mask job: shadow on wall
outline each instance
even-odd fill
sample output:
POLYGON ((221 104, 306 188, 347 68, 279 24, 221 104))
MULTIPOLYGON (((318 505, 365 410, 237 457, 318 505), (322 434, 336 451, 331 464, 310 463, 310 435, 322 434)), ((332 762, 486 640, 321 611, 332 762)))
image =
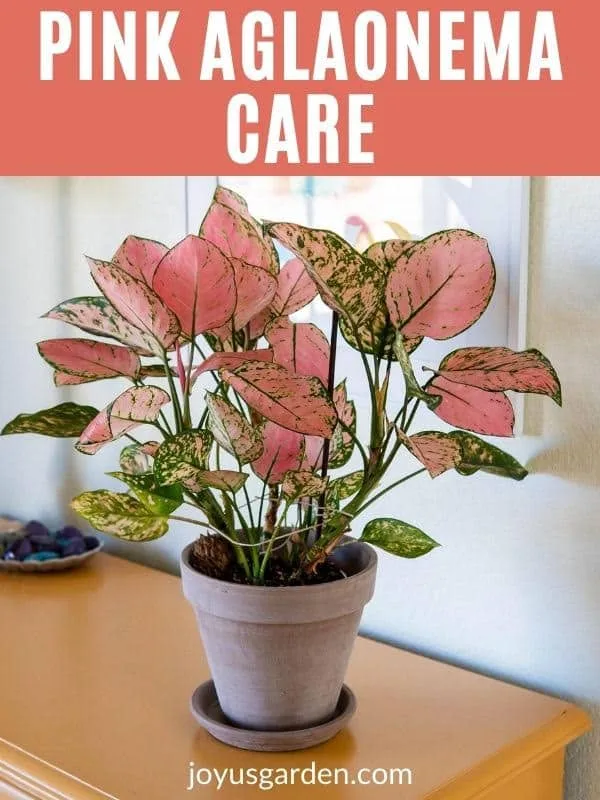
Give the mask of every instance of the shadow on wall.
POLYGON ((528 466, 532 473, 552 474, 574 483, 595 486, 600 485, 600 380, 598 346, 600 339, 600 255, 593 259, 589 245, 590 229, 597 229, 598 221, 593 209, 573 203, 565 205, 565 218, 552 228, 546 218, 548 184, 546 179, 536 179, 533 184, 531 269, 530 276, 529 325, 532 346, 540 345, 539 331, 543 331, 543 343, 548 342, 548 351, 562 381, 564 406, 562 410, 535 397, 528 398, 526 410, 527 431, 547 437, 548 445, 542 452, 531 459, 528 466), (565 252, 565 260, 553 266, 551 281, 544 273, 546 265, 552 262, 552 252, 565 252), (569 247, 563 243, 568 234, 569 247))

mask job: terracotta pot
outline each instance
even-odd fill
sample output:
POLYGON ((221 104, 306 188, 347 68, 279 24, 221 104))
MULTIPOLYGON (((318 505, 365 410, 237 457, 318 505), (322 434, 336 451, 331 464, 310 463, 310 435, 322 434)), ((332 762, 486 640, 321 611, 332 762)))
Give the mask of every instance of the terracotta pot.
POLYGON ((265 587, 240 585, 214 579, 200 574, 189 565, 190 545, 183 550, 181 561, 183 591, 194 609, 222 711, 234 724, 247 729, 274 731, 308 728, 331 719, 335 712, 363 608, 373 595, 377 560, 375 550, 365 543, 353 542, 338 548, 334 557, 348 578, 312 586, 288 587, 265 587))

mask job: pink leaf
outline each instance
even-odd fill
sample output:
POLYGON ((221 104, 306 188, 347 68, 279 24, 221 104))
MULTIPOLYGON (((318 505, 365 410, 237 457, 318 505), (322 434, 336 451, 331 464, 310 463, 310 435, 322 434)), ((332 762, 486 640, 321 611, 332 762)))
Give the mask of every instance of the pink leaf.
POLYGON ((399 428, 397 432, 399 438, 413 455, 426 467, 431 477, 436 477, 448 470, 456 467, 461 462, 461 449, 460 444, 456 439, 450 438, 447 434, 435 431, 420 433, 409 437, 399 428))
POLYGON ((86 339, 67 338, 42 341, 37 345, 40 355, 58 371, 87 379, 108 378, 123 376, 134 378, 139 376, 141 365, 139 357, 133 352, 127 348, 86 339))
POLYGON ((440 396, 442 400, 434 410, 435 414, 449 424, 484 435, 505 436, 513 436, 514 412, 510 401, 503 393, 486 391, 476 387, 455 383, 439 375, 424 390, 432 395, 440 396))
POLYGON ((449 380, 494 392, 510 390, 548 395, 561 405, 561 389, 559 380, 553 367, 543 354, 534 349, 518 352, 502 347, 471 347, 457 350, 445 357, 440 365, 438 372, 449 380))
POLYGON ((268 231, 288 249, 301 259, 308 273, 315 283, 324 302, 354 325, 359 326, 372 317, 380 307, 382 290, 386 276, 384 270, 375 262, 359 253, 338 235, 329 231, 318 230, 291 223, 268 223, 268 231))
POLYGON ((270 484, 276 484, 281 482, 288 471, 294 471, 300 469, 304 453, 304 436, 282 427, 268 420, 263 427, 263 437, 264 447, 261 457, 252 463, 252 469, 261 479, 266 481, 270 484))
MULTIPOLYGON (((266 326, 271 322, 274 317, 274 315, 271 307, 267 307, 251 319, 248 325, 249 336, 251 340, 255 341, 260 338, 264 334, 266 326)), ((225 340, 225 337, 220 337, 224 340, 225 340)))
POLYGON ((189 235, 168 252, 157 267, 153 280, 153 289, 178 319, 184 334, 190 338, 198 334, 220 326, 231 319, 236 304, 236 294, 233 267, 229 258, 210 242, 196 236, 189 235))
POLYGON ((201 235, 214 244, 228 256, 250 266, 258 267, 276 276, 278 269, 278 260, 272 242, 263 235, 261 226, 252 218, 243 199, 234 193, 218 187, 212 203, 201 227, 201 235))
POLYGON ((47 313, 44 317, 61 321, 75 326, 89 333, 117 340, 144 355, 152 355, 153 340, 150 336, 129 323, 118 313, 104 297, 78 297, 60 304, 47 313))
POLYGON ((171 349, 180 334, 180 327, 176 317, 147 285, 135 279, 117 265, 88 258, 93 279, 114 308, 130 323, 151 336, 154 352, 160 354, 162 349, 171 349))
POLYGON ((222 340, 230 339, 232 335, 232 324, 235 331, 241 330, 255 317, 268 307, 276 291, 277 283, 273 275, 264 269, 247 264, 239 259, 231 257, 234 274, 235 290, 236 299, 232 322, 212 329, 212 333, 222 340))
POLYGON ((277 290, 271 305, 273 312, 279 316, 287 316, 294 313, 308 305, 317 295, 317 287, 299 258, 290 259, 282 268, 277 279, 277 290))
POLYGON ((248 404, 252 408, 271 421, 296 432, 330 438, 337 421, 336 411, 322 383, 316 378, 296 375, 280 365, 256 362, 248 362, 234 371, 223 369, 221 373, 223 380, 233 387, 248 404))
POLYGON ((283 317, 269 324, 265 333, 267 340, 273 349, 273 361, 286 367, 297 374, 318 377, 326 387, 328 380, 330 351, 328 339, 317 326, 311 323, 292 323, 283 317))
POLYGON ((398 258, 388 281, 386 297, 392 323, 407 337, 427 336, 436 339, 448 339, 469 328, 484 312, 492 296, 495 283, 495 268, 485 240, 466 230, 450 230, 437 233, 415 244, 398 258))
POLYGON ((241 365, 250 361, 273 362, 273 351, 269 349, 245 351, 232 352, 215 353, 210 356, 201 364, 195 368, 192 374, 192 383, 194 383, 200 375, 208 371, 216 371, 224 368, 231 369, 235 369, 241 365))
POLYGON ((304 457, 300 469, 303 471, 320 469, 322 465, 324 448, 324 440, 322 437, 312 436, 306 436, 305 438, 304 457))
POLYGON ((112 261, 134 278, 145 283, 152 287, 153 276, 160 261, 168 251, 167 246, 156 241, 135 236, 128 236, 124 241, 115 254, 112 261))
POLYGON ((103 446, 115 440, 140 424, 154 422, 158 416, 161 407, 170 401, 169 395, 160 388, 151 386, 132 387, 121 394, 92 420, 82 433, 76 445, 77 449, 87 454, 94 454, 103 446))
POLYGON ((80 385, 89 383, 99 379, 100 378, 83 377, 85 376, 73 375, 68 373, 55 370, 54 375, 54 384, 58 387, 65 386, 80 385))

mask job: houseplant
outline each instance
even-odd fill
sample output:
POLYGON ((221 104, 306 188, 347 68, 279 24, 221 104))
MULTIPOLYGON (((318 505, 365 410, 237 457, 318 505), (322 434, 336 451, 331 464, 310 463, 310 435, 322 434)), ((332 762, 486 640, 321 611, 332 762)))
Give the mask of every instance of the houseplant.
POLYGON ((513 457, 476 435, 511 436, 515 417, 506 390, 544 394, 561 403, 560 383, 550 362, 536 350, 515 352, 503 347, 471 347, 454 350, 420 380, 410 359, 425 337, 447 340, 472 326, 486 309, 495 287, 495 267, 485 240, 466 230, 443 231, 420 241, 391 240, 374 244, 361 254, 336 234, 289 223, 256 222, 240 196, 219 187, 199 232, 171 247, 130 235, 109 262, 88 258, 92 276, 103 296, 75 298, 57 306, 46 315, 113 343, 88 338, 54 339, 38 343, 39 354, 54 368, 54 382, 61 387, 112 378, 125 378, 132 384, 102 411, 68 402, 51 409, 17 416, 2 432, 77 437, 76 448, 89 456, 118 439, 127 439, 117 472, 111 473, 127 490, 83 492, 71 506, 96 529, 130 541, 148 541, 166 534, 170 520, 184 520, 202 528, 203 536, 183 550, 182 563, 183 590, 195 609, 223 711, 237 726, 280 731, 314 726, 333 716, 362 609, 373 592, 376 560, 371 544, 401 557, 414 558, 430 552, 438 543, 414 525, 390 518, 370 519, 357 542, 347 538, 354 519, 392 488, 425 471, 433 478, 451 469, 466 477, 481 470, 520 480, 528 473, 513 457), (356 410, 344 381, 335 381, 335 353, 338 331, 359 352, 370 395, 369 437, 357 436, 356 410), (333 311, 331 341, 312 323, 293 323, 289 317, 319 295, 333 311), (411 432, 418 407, 427 409, 455 430, 411 432), (385 485, 381 484, 402 447, 415 458, 415 470, 385 485), (393 369, 400 374, 404 389, 399 395, 389 387, 393 369), (136 427, 152 426, 152 437, 141 439, 136 427), (355 452, 362 463, 360 470, 346 466, 355 452), (280 266, 282 247, 292 256, 280 266))

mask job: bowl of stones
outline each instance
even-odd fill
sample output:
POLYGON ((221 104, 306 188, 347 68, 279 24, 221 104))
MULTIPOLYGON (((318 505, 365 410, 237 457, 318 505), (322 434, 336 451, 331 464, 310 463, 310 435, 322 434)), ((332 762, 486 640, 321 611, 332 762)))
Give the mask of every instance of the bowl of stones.
POLYGON ((53 532, 48 527, 37 521, 31 521, 17 530, 0 533, 0 572, 47 572, 65 570, 79 566, 96 554, 102 548, 102 543, 97 537, 84 535, 79 529, 73 526, 67 526, 53 532))

